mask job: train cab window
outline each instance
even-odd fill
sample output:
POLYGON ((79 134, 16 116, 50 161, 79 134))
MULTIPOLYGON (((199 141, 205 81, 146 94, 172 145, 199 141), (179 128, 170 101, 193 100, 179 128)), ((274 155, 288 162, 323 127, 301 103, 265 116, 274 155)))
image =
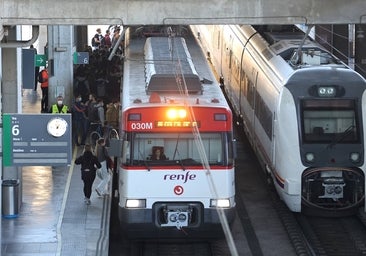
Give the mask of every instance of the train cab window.
POLYGON ((359 142, 359 134, 356 105, 353 100, 303 100, 301 107, 302 109, 302 137, 304 143, 354 143, 359 142))
POLYGON ((129 155, 126 158, 125 164, 130 165, 154 165, 157 163, 165 165, 177 165, 177 164, 185 166, 192 165, 201 166, 207 158, 209 165, 223 165, 232 164, 234 159, 232 147, 233 147, 232 137, 227 133, 223 132, 200 133, 200 142, 197 144, 197 136, 191 133, 168 133, 164 134, 158 133, 135 133, 130 136, 130 145, 124 149, 129 152, 124 152, 124 155, 129 155), (164 161, 154 161, 158 150, 161 154, 165 155, 164 161), (201 156, 204 151, 205 157, 201 156))
POLYGON ((158 146, 154 146, 153 145, 152 150, 151 160, 167 160, 167 158, 164 153, 164 147, 158 146))

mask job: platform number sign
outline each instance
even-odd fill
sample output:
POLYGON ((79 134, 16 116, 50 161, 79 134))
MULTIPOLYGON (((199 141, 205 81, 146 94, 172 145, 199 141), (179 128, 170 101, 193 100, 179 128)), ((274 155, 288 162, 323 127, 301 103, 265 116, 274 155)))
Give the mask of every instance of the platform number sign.
POLYGON ((71 163, 71 114, 58 115, 52 114, 3 114, 3 162, 4 166, 33 166, 66 165, 71 163))
POLYGON ((75 52, 73 55, 73 63, 76 64, 89 64, 89 52, 75 52))

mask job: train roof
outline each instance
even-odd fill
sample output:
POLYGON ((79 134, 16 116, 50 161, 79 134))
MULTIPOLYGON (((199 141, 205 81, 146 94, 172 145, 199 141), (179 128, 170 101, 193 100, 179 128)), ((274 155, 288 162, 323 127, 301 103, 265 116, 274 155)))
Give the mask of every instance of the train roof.
MULTIPOLYGON (((127 31, 126 36, 126 44, 123 83, 122 108, 124 109, 132 107, 155 106, 170 104, 180 105, 184 104, 200 106, 221 107, 230 109, 222 91, 210 68, 204 55, 195 38, 191 36, 184 41, 179 38, 175 40, 186 43, 178 43, 180 51, 184 51, 183 55, 187 59, 185 65, 189 65, 188 69, 181 76, 171 75, 172 71, 176 75, 176 70, 172 68, 161 67, 157 65, 157 61, 153 62, 152 59, 164 56, 169 56, 169 48, 162 46, 167 44, 168 38, 164 38, 154 37, 147 40, 144 38, 133 38, 127 31), (190 94, 186 94, 182 91, 177 90, 177 78, 184 78, 187 88, 191 88, 190 94), (152 91, 148 89, 149 85, 147 81, 148 72, 157 76, 159 81, 164 81, 160 84, 152 85, 152 91), (192 80, 189 78, 195 79, 193 87, 189 84, 192 80), (157 48, 161 48, 166 51, 159 52, 157 48), (165 71, 167 79, 162 79, 165 71), (151 54, 145 56, 145 52, 151 54), (170 86, 166 83, 169 80, 170 86), (147 41, 148 46, 144 46, 147 41)), ((170 67, 174 66, 171 60, 169 63, 170 67)))
MULTIPOLYGON (((341 61, 331 54, 319 44, 308 37, 299 29, 295 26, 291 25, 275 25, 271 26, 253 26, 267 42, 269 47, 275 55, 280 56, 294 69, 302 68, 312 66, 326 65, 335 66, 345 66, 341 61), (299 54, 297 53, 300 46, 301 48, 299 54)), ((269 51, 265 53, 268 59, 270 59, 272 54, 269 51)))
POLYGON ((146 39, 144 50, 145 56, 145 63, 147 91, 149 93, 155 92, 162 93, 170 93, 174 92, 177 93, 181 91, 185 81, 185 83, 188 93, 192 93, 201 92, 202 88, 202 85, 185 42, 185 39, 181 37, 150 37, 146 39), (178 73, 184 81, 181 80, 177 82, 178 73))

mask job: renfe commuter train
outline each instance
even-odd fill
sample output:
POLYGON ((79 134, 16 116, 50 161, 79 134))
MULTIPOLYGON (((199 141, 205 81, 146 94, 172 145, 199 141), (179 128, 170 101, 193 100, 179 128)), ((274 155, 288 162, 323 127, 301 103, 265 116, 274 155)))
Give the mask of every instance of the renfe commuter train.
POLYGON ((365 128, 366 116, 365 79, 342 63, 294 26, 274 26, 224 25, 204 26, 191 26, 194 34, 198 38, 217 72, 235 112, 240 118, 247 136, 263 167, 272 179, 278 193, 291 211, 331 215, 349 214, 363 205, 365 198, 365 128))
POLYGON ((233 221, 235 212, 234 142, 231 110, 218 83, 214 81, 214 76, 200 47, 192 36, 186 40, 178 36, 163 36, 153 32, 154 37, 141 37, 141 32, 135 33, 137 29, 130 27, 125 34, 125 50, 122 101, 122 116, 121 125, 122 153, 119 170, 119 218, 123 234, 132 239, 143 238, 174 238, 221 237, 223 233, 222 223, 229 225, 233 221), (193 51, 192 58, 189 51, 193 51))

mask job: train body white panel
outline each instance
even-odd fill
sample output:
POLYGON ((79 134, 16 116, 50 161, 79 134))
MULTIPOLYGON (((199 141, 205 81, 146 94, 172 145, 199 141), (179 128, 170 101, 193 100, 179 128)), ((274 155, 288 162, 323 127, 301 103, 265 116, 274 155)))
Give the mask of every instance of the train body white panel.
POLYGON ((235 178, 234 169, 226 171, 218 170, 211 170, 209 173, 202 170, 174 170, 154 169, 154 171, 142 171, 120 170, 120 174, 121 180, 127 180, 130 182, 120 184, 119 190, 123 198, 119 201, 122 203, 123 199, 146 199, 146 208, 151 209, 156 202, 166 202, 173 201, 177 202, 181 201, 186 202, 187 200, 197 202, 201 202, 205 208, 210 208, 210 200, 220 195, 221 198, 234 198, 235 184, 235 178), (146 189, 149 189, 149 193, 146 195, 146 189))
POLYGON ((223 233, 220 217, 224 217, 230 225, 235 217, 235 196, 234 145, 232 121, 232 112, 218 83, 215 79, 205 57, 195 39, 188 35, 183 37, 156 36, 147 38, 138 36, 133 26, 126 31, 122 104, 121 134, 123 146, 119 169, 119 217, 122 228, 129 238, 188 238, 197 237, 201 238, 222 237, 223 233))
POLYGON ((348 214, 365 202, 365 147, 364 138, 366 134, 365 126, 366 122, 364 96, 366 85, 365 79, 344 64, 318 44, 307 37, 294 26, 268 25, 249 26, 245 25, 199 26, 193 25, 191 30, 196 34, 200 34, 200 39, 203 49, 209 53, 212 64, 224 85, 225 90, 237 116, 242 119, 244 130, 264 169, 270 172, 278 193, 292 211, 297 212, 306 209, 348 214))

